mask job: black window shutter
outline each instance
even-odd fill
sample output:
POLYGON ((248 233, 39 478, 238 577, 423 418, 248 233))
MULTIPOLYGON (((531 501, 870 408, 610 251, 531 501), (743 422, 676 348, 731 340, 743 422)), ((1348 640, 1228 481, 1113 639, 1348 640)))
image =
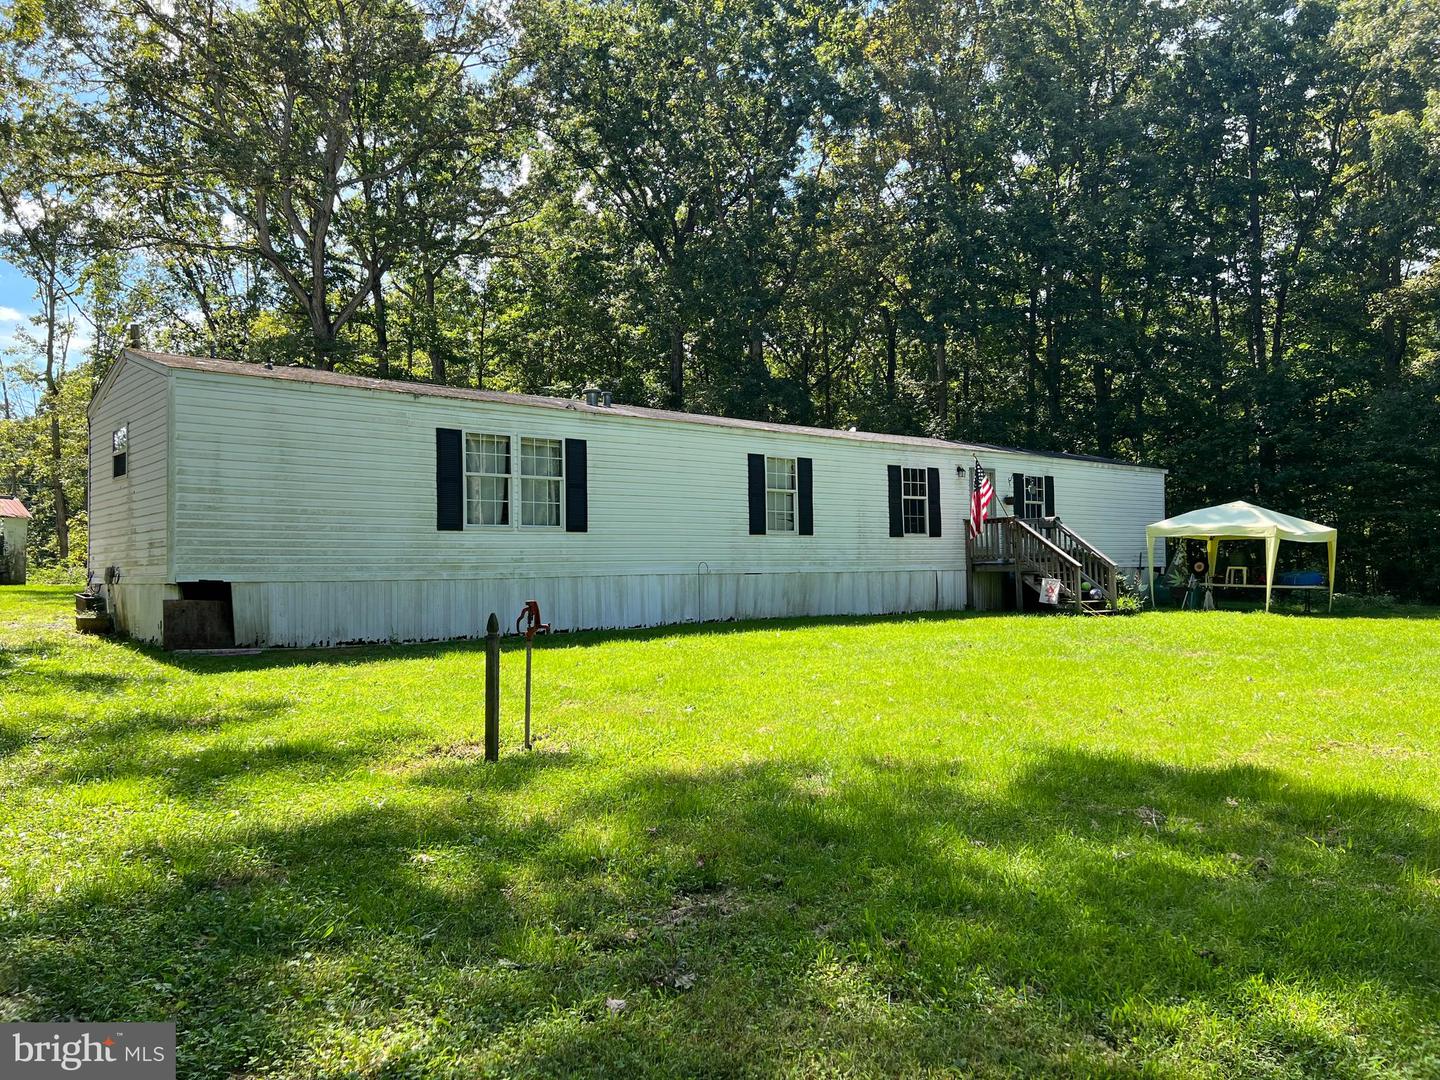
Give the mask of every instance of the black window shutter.
POLYGON ((1055 516, 1055 492, 1054 477, 1047 474, 1044 478, 1044 498, 1045 516, 1050 517, 1055 516))
POLYGON ((1013 473, 1013 506, 1012 511, 1015 517, 1026 517, 1025 504, 1025 477, 1023 473, 1013 473))
POLYGON ((565 500, 565 531, 570 532, 588 532, 588 501, 587 440, 566 438, 564 442, 565 500))
POLYGON ((766 467, 764 454, 748 454, 748 483, 749 531, 750 535, 764 535, 766 531, 766 467))
POLYGON ((436 487, 437 531, 459 531, 463 529, 464 509, 462 441, 462 432, 457 429, 436 428, 436 487))
POLYGON ((798 531, 800 535, 814 535, 813 510, 813 460, 807 457, 799 457, 797 461, 798 531))
POLYGON ((890 537, 902 537, 904 532, 902 498, 901 469, 900 465, 889 465, 888 470, 888 488, 890 537))
POLYGON ((940 487, 940 473, 938 468, 932 467, 927 469, 928 521, 930 537, 942 537, 942 529, 940 487))

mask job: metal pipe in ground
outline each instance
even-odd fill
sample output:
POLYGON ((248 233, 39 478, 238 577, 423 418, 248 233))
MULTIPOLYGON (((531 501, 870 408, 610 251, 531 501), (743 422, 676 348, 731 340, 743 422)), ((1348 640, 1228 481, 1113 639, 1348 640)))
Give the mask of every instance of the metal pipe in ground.
MULTIPOLYGON (((485 740, 484 755, 487 762, 497 762, 499 753, 500 681, 500 636, 498 616, 493 612, 489 617, 486 636, 485 687, 485 740)), ((528 725, 528 704, 527 700, 527 729, 528 725)), ((528 677, 527 673, 527 699, 528 695, 528 677)))
POLYGON ((527 635, 526 639, 525 662, 525 696, 524 719, 524 735, 523 746, 526 751, 532 750, 531 729, 532 671, 533 636, 527 635))
POLYGON ((538 632, 549 632, 549 624, 541 622, 541 614, 538 601, 528 599, 516 621, 516 632, 524 632, 526 647, 524 740, 524 750, 532 750, 531 725, 532 673, 532 659, 533 639, 538 632))

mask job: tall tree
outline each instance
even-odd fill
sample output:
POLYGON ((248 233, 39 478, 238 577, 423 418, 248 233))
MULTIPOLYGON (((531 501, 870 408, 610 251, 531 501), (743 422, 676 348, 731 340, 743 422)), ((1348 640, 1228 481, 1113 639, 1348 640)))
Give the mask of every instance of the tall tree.
MULTIPOLYGON (((464 173, 469 155, 492 152, 493 140, 470 127, 474 114, 451 103, 477 92, 478 66, 494 64, 495 23, 465 7, 440 0, 428 6, 401 0, 265 0, 257 5, 188 0, 166 5, 130 0, 117 19, 110 8, 87 22, 82 40, 89 62, 104 78, 124 156, 166 207, 195 202, 221 233, 175 229, 173 219, 152 212, 155 239, 173 248, 236 252, 263 262, 278 279, 308 327, 315 365, 330 369, 341 357, 341 332, 360 312, 401 253, 413 245, 417 225, 405 179, 426 156, 452 158, 452 173, 464 173)), ((384 335, 383 293, 375 321, 384 335)))

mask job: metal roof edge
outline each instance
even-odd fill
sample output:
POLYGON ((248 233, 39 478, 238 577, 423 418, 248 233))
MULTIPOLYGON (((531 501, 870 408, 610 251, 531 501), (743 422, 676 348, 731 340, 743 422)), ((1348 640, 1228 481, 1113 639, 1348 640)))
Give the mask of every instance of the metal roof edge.
POLYGON ((460 400, 566 410, 597 416, 615 416, 816 437, 965 451, 975 453, 994 452, 1105 465, 1166 473, 1162 467, 1117 459, 1058 451, 1033 450, 990 444, 916 436, 815 427, 626 405, 592 406, 574 399, 444 386, 424 382, 376 378, 321 370, 300 365, 272 367, 215 358, 204 358, 124 348, 121 352, 173 369, 212 374, 267 378, 277 381, 460 400))

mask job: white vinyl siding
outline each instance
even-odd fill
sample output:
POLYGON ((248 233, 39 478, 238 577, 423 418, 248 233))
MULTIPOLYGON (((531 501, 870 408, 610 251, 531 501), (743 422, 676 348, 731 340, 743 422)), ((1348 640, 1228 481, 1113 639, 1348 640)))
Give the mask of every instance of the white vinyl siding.
MULTIPOLYGON (((287 383, 261 377, 176 370, 176 580, 266 581, 583 575, 964 570, 964 544, 900 545, 889 536, 885 488, 888 463, 945 465, 945 450, 794 433, 774 433, 530 405, 417 397, 345 387, 287 383), (435 530, 435 428, 512 435, 512 529, 435 530), (754 545, 748 532, 746 474, 733 463, 758 441, 769 457, 814 458, 813 507, 824 533, 795 544, 754 545), (561 528, 519 526, 520 438, 588 441, 588 532, 570 533, 561 528), (224 453, 222 446, 244 443, 245 454, 224 453), (363 442, 346 438, 358 429, 367 432, 363 442)), ((966 497, 952 461, 942 473, 945 505, 958 508, 966 497)))
MULTIPOLYGON (((346 387, 288 383, 257 377, 176 370, 176 577, 171 580, 300 581, 379 579, 798 572, 964 571, 963 533, 921 546, 890 538, 885 490, 887 464, 940 468, 942 512, 959 515, 969 496, 955 466, 969 463, 969 451, 786 432, 766 432, 523 404, 418 397, 346 387), (569 436, 588 440, 589 532, 572 534, 556 528, 436 532, 433 431, 438 427, 561 440, 569 436), (758 443, 773 456, 814 458, 814 513, 824 532, 799 544, 753 545, 745 518, 746 478, 733 461, 758 443), (356 429, 368 433, 361 443, 346 439, 356 429), (226 453, 224 447, 242 444, 246 454, 226 453)), ((1003 476, 1018 470, 1056 475, 1059 515, 1123 566, 1140 566, 1146 524, 1164 517, 1162 472, 1121 466, 990 451, 986 462, 1003 476)), ((140 419, 132 413, 132 441, 138 437, 140 419)))
MULTIPOLYGON (((117 567, 123 580, 139 583, 163 583, 169 580, 168 567, 169 494, 170 372, 158 365, 127 359, 118 363, 90 411, 89 564, 97 579, 102 581, 107 568, 117 567), (117 434, 124 429, 125 475, 120 479, 113 476, 117 434)), ((218 448, 210 444, 205 452, 216 453, 218 448)))
POLYGON ((766 521, 767 533, 797 533, 797 471, 795 458, 766 457, 766 521))

